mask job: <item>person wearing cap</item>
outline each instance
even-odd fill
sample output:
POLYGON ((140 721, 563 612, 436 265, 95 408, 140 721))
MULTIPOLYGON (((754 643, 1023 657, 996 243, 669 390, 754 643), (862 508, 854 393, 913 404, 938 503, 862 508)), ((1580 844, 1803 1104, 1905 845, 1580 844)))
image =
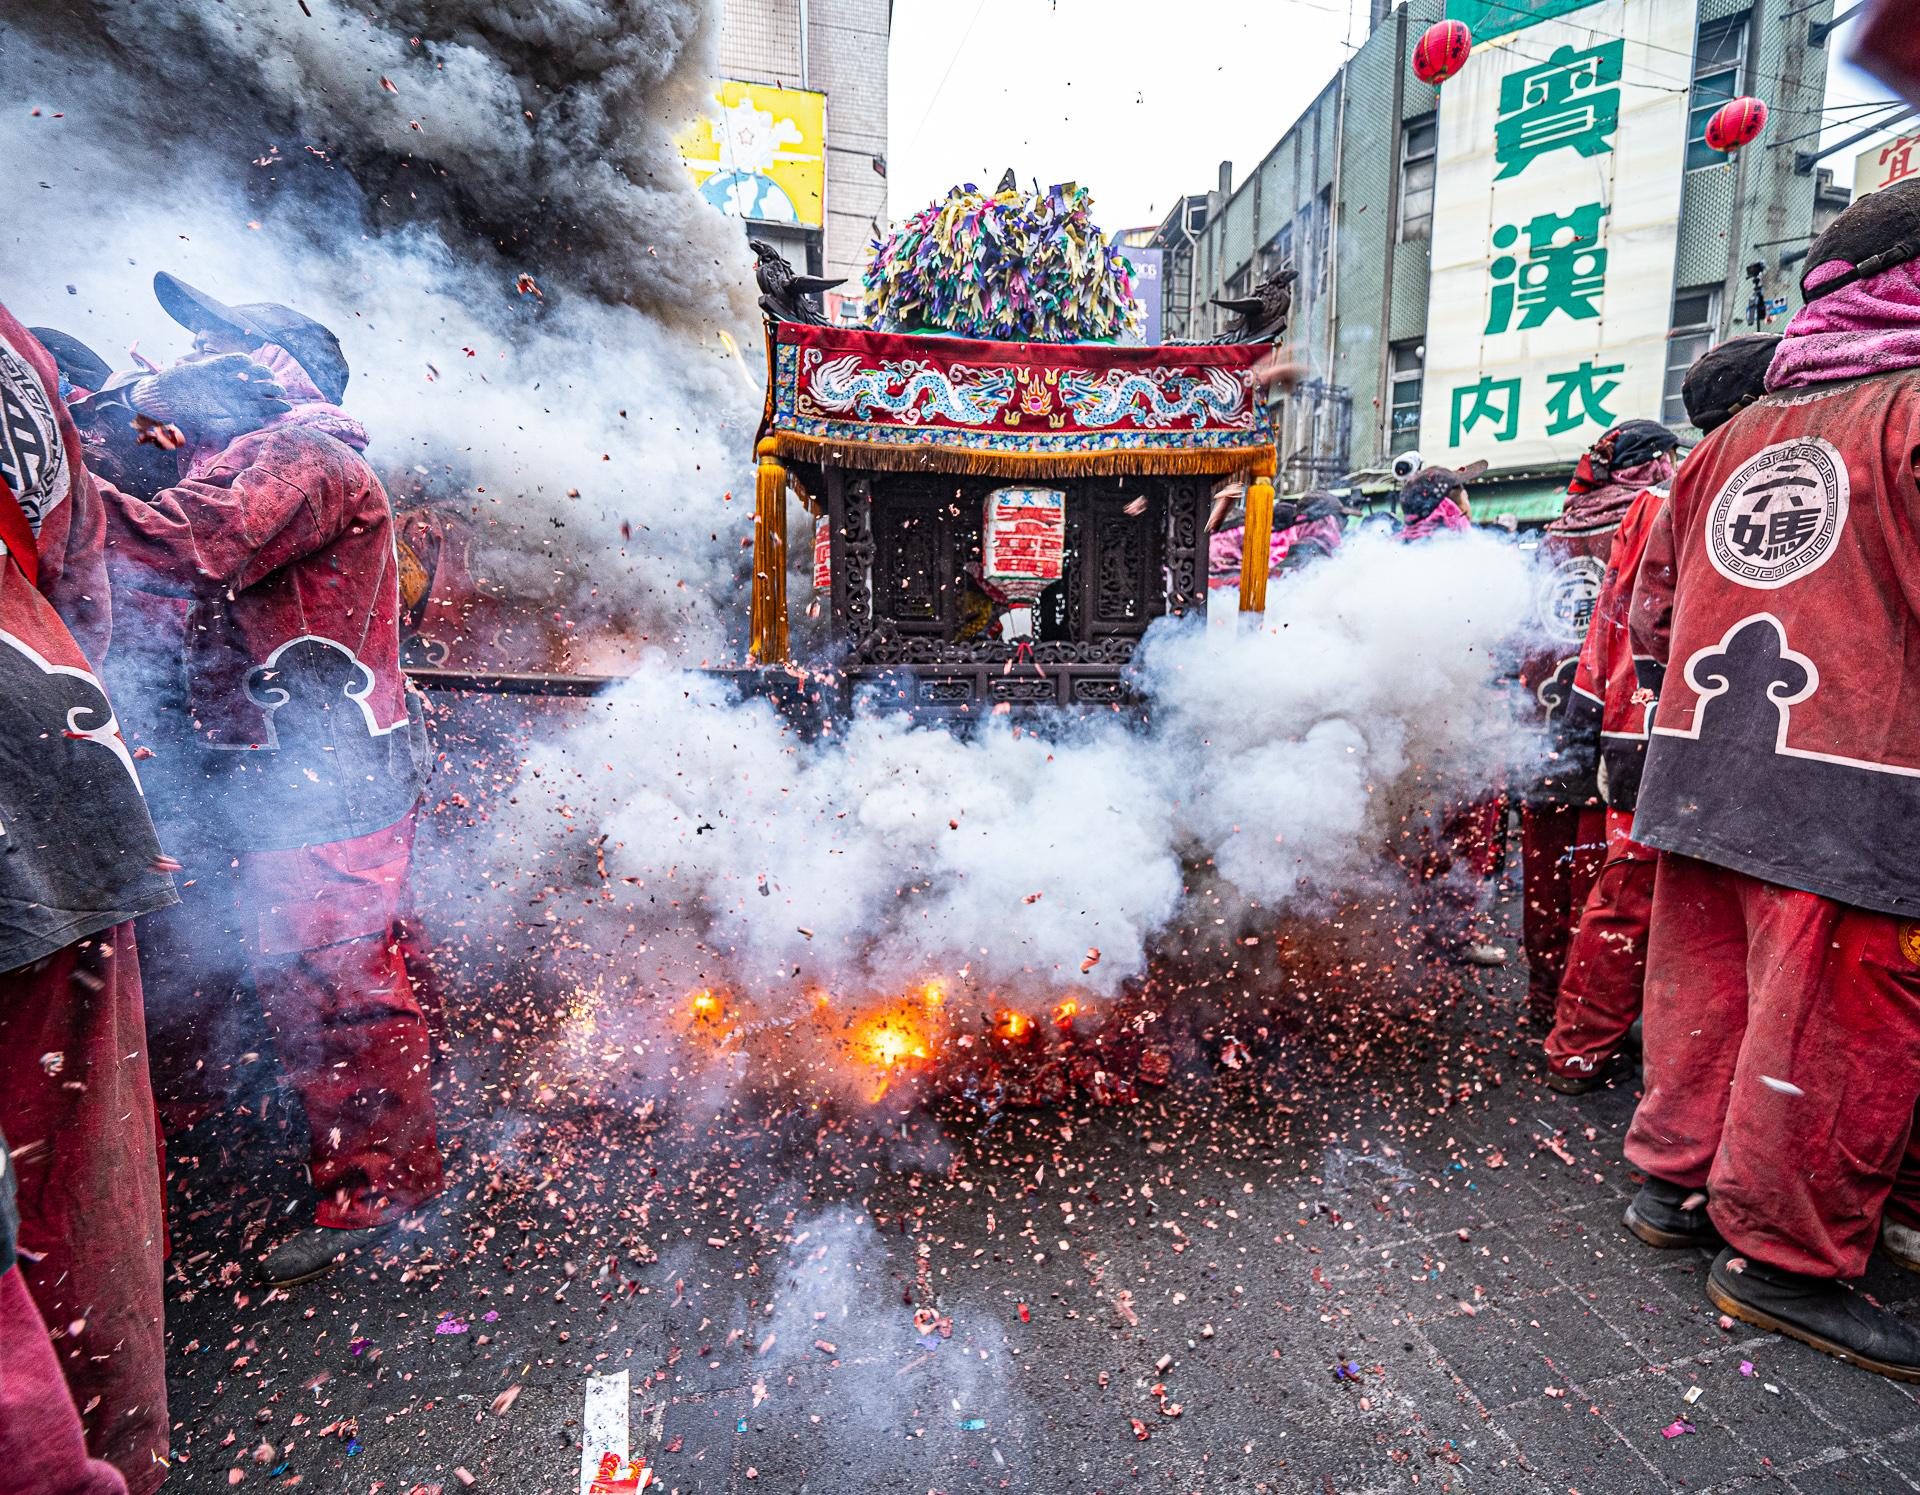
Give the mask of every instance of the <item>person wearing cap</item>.
MULTIPOLYGON (((1298 571, 1315 560, 1331 557, 1339 548, 1344 536, 1344 520, 1352 514, 1334 493, 1315 489, 1296 499, 1285 500, 1276 507, 1269 547, 1269 574, 1273 577, 1298 571)), ((1237 585, 1244 542, 1245 522, 1213 529, 1209 536, 1209 585, 1221 589, 1237 585)), ((1226 510, 1223 500, 1218 511, 1226 510)))
MULTIPOLYGON (((1593 783, 1601 804, 1598 831, 1604 839, 1604 860, 1577 915, 1551 1030, 1546 1038, 1544 1082, 1561 1093, 1581 1094, 1608 1084, 1628 1060, 1633 1025, 1641 1011, 1655 854, 1630 838, 1632 815, 1654 695, 1640 676, 1628 633, 1631 598, 1648 539, 1663 513, 1676 467, 1677 438, 1664 425, 1640 420, 1608 432, 1583 459, 1574 484, 1584 487, 1576 498, 1614 519, 1607 561, 1560 725, 1560 755, 1593 783)), ((1700 392, 1703 381, 1690 377, 1690 416, 1703 431, 1727 417, 1705 409, 1700 392)))
POLYGON ((1419 541, 1439 533, 1464 531, 1472 529, 1468 484, 1487 468, 1487 462, 1478 461, 1459 471, 1435 466, 1422 467, 1403 483, 1397 499, 1405 522, 1398 536, 1404 541, 1419 541))
POLYGON ((106 656, 115 631, 103 551, 105 512, 59 390, 55 361, 3 306, 0 310, 0 662, 0 908, 0 1124, 14 1148, 6 1170, 17 1187, 19 1266, 0 1276, 0 1495, 43 1495, 69 1474, 78 1490, 118 1487, 87 1469, 70 1446, 81 1425, 92 1458, 111 1462, 137 1495, 160 1484, 169 1443, 162 1320, 162 1187, 133 922, 175 898, 130 751, 92 663, 106 656))
POLYGON ((187 867, 183 903, 146 923, 150 1026, 163 1117, 172 1131, 221 1108, 240 1043, 236 1014, 264 1013, 284 1075, 306 1111, 317 1220, 267 1256, 259 1275, 278 1285, 317 1276, 442 1190, 426 1023, 405 971, 397 928, 407 901, 414 812, 423 785, 426 751, 421 706, 400 672, 398 567, 389 498, 363 455, 366 432, 337 405, 348 371, 332 333, 297 313, 267 303, 228 308, 165 274, 155 280, 163 306, 196 331, 198 355, 131 387, 129 401, 142 416, 177 427, 185 441, 181 479, 149 500, 108 493, 108 551, 115 601, 143 624, 115 658, 113 680, 133 744, 152 753, 141 765, 167 846, 187 867), (283 410, 264 421, 236 423, 205 395, 207 368, 245 359, 271 373, 283 410))
POLYGON ((59 372, 60 393, 79 432, 88 469, 96 479, 105 480, 119 490, 145 496, 168 484, 177 473, 178 462, 164 444, 143 438, 125 401, 125 390, 137 375, 128 372, 116 376, 104 359, 77 337, 54 328, 37 327, 29 329, 53 358, 59 372))
POLYGON ((1549 1029, 1554 1023, 1573 932, 1605 855, 1605 817, 1593 780, 1593 756, 1570 752, 1564 733, 1580 657, 1620 521, 1640 491, 1671 476, 1674 439, 1665 427, 1650 421, 1631 421, 1607 431, 1581 458, 1560 515, 1546 526, 1539 553, 1543 574, 1536 592, 1536 646, 1521 663, 1520 684, 1528 717, 1544 729, 1551 746, 1548 759, 1521 796, 1523 940, 1528 960, 1529 1019, 1549 1029))
POLYGON ((1636 649, 1665 667, 1635 810, 1632 838, 1658 850, 1646 976, 1645 1091, 1626 1138, 1626 1158, 1648 1178, 1627 1212, 1627 1226, 1653 1246, 1724 1245, 1707 1275, 1707 1294, 1720 1311, 1894 1378, 1920 1381, 1920 1331, 1847 1284, 1865 1271, 1920 1100, 1920 687, 1920 482, 1920 181, 1860 199, 1812 241, 1802 282, 1804 301, 1769 363, 1767 393, 1695 447, 1672 487, 1670 569, 1644 562, 1632 614, 1636 649), (1664 633, 1658 627, 1660 590, 1671 596, 1664 633))

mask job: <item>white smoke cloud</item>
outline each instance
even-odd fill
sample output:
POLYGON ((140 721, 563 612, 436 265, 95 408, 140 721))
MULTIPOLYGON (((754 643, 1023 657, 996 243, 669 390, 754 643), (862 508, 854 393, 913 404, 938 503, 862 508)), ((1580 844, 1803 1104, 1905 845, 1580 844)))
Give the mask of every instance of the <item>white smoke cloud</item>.
MULTIPOLYGON (((1386 849, 1409 805, 1484 793, 1528 747, 1494 681, 1530 608, 1529 561, 1505 541, 1473 535, 1416 546, 1363 537, 1332 560, 1275 583, 1263 630, 1231 636, 1172 619, 1154 626, 1140 653, 1139 682, 1152 718, 1140 729, 1103 717, 1043 737, 990 720, 966 738, 894 717, 861 716, 816 743, 804 743, 763 703, 733 704, 721 686, 649 670, 622 688, 588 726, 536 756, 540 784, 604 834, 607 869, 640 893, 614 897, 608 912, 693 919, 703 930, 709 975, 763 992, 820 986, 890 991, 934 975, 1009 994, 1083 987, 1108 994, 1144 971, 1156 935, 1182 914, 1187 868, 1208 862, 1268 909, 1368 887, 1397 874, 1386 849)), ((535 796, 523 807, 536 818, 552 804, 535 796)))
POLYGON ((308 6, 249 3, 144 7, 124 18, 138 48, 109 43, 89 28, 127 7, 25 6, 0 29, 0 87, 33 105, 0 116, 0 152, 18 189, 0 235, 10 268, 1 293, 22 320, 73 332, 119 368, 133 346, 161 363, 187 351, 191 336, 163 314, 150 289, 154 272, 167 269, 228 302, 283 301, 327 323, 339 336, 353 372, 344 404, 371 429, 370 457, 402 502, 414 484, 458 503, 482 532, 479 569, 491 588, 539 615, 562 607, 583 640, 581 667, 613 668, 647 647, 718 660, 726 651, 758 393, 719 333, 754 348, 747 254, 738 231, 692 191, 668 136, 709 70, 707 7, 688 3, 550 7, 384 6, 384 23, 319 0, 308 6), (558 95, 524 118, 544 72, 558 95), (568 46, 542 55, 550 30, 571 28, 568 46))
POLYGON ((719 337, 758 347, 740 236, 689 188, 670 138, 707 77, 714 7, 699 0, 580 0, 532 6, 489 0, 385 0, 352 10, 334 0, 189 0, 163 7, 33 0, 0 20, 0 84, 40 108, 0 117, 0 150, 23 189, 0 235, 11 260, 5 296, 17 314, 83 336, 117 365, 131 342, 164 356, 187 344, 151 300, 151 274, 166 268, 228 300, 285 300, 335 327, 355 370, 345 403, 372 427, 377 465, 460 493, 487 536, 481 564, 496 587, 541 614, 562 609, 603 648, 577 664, 640 672, 579 728, 533 749, 513 805, 469 840, 489 871, 473 907, 498 923, 587 929, 569 953, 586 989, 610 997, 628 982, 721 981, 770 996, 821 986, 888 992, 930 975, 1009 998, 1071 986, 1110 994, 1144 973, 1157 938, 1188 917, 1197 872, 1272 911, 1405 877, 1387 850, 1408 814, 1490 787, 1521 747, 1492 679, 1530 600, 1526 562, 1506 543, 1480 534, 1411 547, 1362 538, 1332 561, 1275 582, 1263 629, 1231 635, 1170 621, 1155 625, 1138 657, 1150 723, 1057 722, 1042 736, 988 720, 967 737, 865 714, 805 743, 772 712, 678 667, 721 661, 746 609, 739 571, 756 392, 719 337))

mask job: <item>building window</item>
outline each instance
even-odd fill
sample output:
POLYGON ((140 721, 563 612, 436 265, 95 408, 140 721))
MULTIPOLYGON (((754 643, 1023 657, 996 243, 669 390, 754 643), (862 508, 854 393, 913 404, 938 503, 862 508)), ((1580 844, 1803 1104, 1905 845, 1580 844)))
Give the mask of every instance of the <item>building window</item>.
MULTIPOLYGON (((1251 262, 1244 265, 1225 281, 1223 296, 1227 299, 1242 299, 1252 295, 1253 267, 1251 262)), ((1215 334, 1223 332, 1235 322, 1235 314, 1216 305, 1211 308, 1215 334)))
POLYGON ((1402 241, 1429 236, 1432 222, 1437 150, 1436 117, 1431 114, 1405 124, 1401 137, 1398 239, 1402 241))
POLYGON ((1719 165, 1729 158, 1705 144, 1705 128, 1718 108, 1740 95, 1749 22, 1746 13, 1703 25, 1698 29, 1689 117, 1685 165, 1688 170, 1719 165))
POLYGON ((1424 364, 1424 343, 1418 339, 1390 344, 1390 411, 1388 441, 1391 455, 1414 449, 1419 443, 1424 364))
POLYGON ((1290 222, 1274 234, 1260 252, 1258 270, 1263 280, 1280 269, 1292 266, 1294 262, 1293 228, 1290 222))
POLYGON ((1333 206, 1330 186, 1320 193, 1315 209, 1314 236, 1315 296, 1324 296, 1330 289, 1332 258, 1332 228, 1333 206))
POLYGON ((1662 419, 1666 424, 1679 426, 1689 424, 1682 393, 1683 381, 1693 363, 1713 345, 1718 330, 1722 286, 1713 285, 1679 290, 1674 299, 1665 376, 1662 419))

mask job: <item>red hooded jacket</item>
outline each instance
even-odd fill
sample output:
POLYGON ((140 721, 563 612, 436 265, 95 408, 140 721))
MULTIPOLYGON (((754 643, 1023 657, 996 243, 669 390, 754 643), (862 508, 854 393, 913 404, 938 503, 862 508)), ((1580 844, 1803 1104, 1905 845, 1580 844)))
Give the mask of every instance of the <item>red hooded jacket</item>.
POLYGON ((108 650, 112 620, 101 547, 104 519, 99 495, 82 461, 79 436, 60 398, 54 362, 26 328, 0 306, 0 480, 26 515, 37 553, 38 586, 10 556, 0 557, 0 971, 17 969, 87 936, 175 901, 133 762, 92 664, 108 650))
POLYGON ((1920 368, 1771 394, 1707 437, 1682 466, 1670 501, 1671 561, 1661 526, 1654 526, 1633 602, 1634 647, 1666 666, 1632 833, 1638 841, 1860 907, 1912 918, 1920 909, 1920 670, 1920 492, 1912 464, 1920 445, 1920 368))
POLYGON ((350 839, 393 824, 415 805, 424 777, 426 747, 421 712, 401 673, 395 528, 386 492, 362 456, 366 432, 336 407, 313 402, 190 462, 181 481, 146 503, 108 488, 108 555, 116 598, 145 623, 138 644, 117 657, 112 679, 136 741, 153 749, 146 777, 164 830, 186 842, 231 849, 278 849, 350 839))
POLYGON ((1632 812, 1643 765, 1656 680, 1636 659, 1628 625, 1634 588, 1655 522, 1663 512, 1669 496, 1665 488, 1648 488, 1638 492, 1613 536, 1589 628, 1581 648, 1574 676, 1568 730, 1587 734, 1585 751, 1599 755, 1601 794, 1611 809, 1632 812))

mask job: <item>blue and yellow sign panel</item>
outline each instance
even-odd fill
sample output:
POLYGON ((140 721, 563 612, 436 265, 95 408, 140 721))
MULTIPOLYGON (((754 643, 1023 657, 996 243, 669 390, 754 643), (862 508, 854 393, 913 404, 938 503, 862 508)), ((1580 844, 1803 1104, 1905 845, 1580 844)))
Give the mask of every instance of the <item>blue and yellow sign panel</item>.
POLYGON ((824 223, 825 167, 825 94, 729 80, 715 85, 706 114, 676 137, 682 156, 703 196, 728 215, 752 221, 818 228, 824 223))

